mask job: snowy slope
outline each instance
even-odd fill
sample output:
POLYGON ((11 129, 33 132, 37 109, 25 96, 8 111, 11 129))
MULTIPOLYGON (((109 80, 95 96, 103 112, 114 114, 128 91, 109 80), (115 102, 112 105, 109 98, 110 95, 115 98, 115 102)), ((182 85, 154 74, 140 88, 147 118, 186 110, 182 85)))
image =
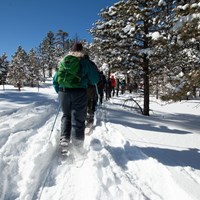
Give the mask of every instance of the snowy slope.
MULTIPOLYGON (((52 88, 51 83, 47 82, 38 92, 35 88, 25 88, 20 93, 13 88, 0 92, 0 200, 35 200, 39 199, 46 200, 52 199, 57 200, 111 200, 115 199, 126 200, 140 200, 144 199, 159 200, 197 200, 200 196, 200 125, 199 121, 200 106, 198 101, 181 102, 163 105, 152 97, 151 102, 151 117, 146 117, 129 108, 134 103, 130 101, 128 106, 123 106, 124 100, 128 98, 129 94, 113 98, 96 111, 96 126, 92 134, 86 136, 85 146, 88 150, 87 157, 77 161, 71 158, 67 159, 60 156, 58 148, 61 112, 59 114, 53 132, 51 131, 58 107, 57 95, 52 88)), ((133 94, 134 98, 138 98, 133 94)))

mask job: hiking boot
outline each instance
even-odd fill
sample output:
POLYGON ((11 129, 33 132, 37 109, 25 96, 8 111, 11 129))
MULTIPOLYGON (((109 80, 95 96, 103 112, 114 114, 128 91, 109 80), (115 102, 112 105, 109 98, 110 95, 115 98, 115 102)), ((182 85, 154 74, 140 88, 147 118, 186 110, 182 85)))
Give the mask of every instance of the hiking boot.
POLYGON ((89 127, 93 125, 94 121, 94 116, 95 115, 91 114, 87 116, 86 121, 86 127, 89 127))
POLYGON ((68 147, 70 142, 69 141, 69 140, 64 137, 60 139, 60 146, 67 147, 68 147))

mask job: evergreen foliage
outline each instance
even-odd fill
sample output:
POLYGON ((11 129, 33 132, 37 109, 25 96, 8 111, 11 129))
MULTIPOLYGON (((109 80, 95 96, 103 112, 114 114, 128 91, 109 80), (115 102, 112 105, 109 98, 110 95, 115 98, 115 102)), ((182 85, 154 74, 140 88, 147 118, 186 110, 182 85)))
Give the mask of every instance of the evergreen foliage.
POLYGON ((153 47, 161 48, 162 42, 160 46, 159 43, 160 41, 164 40, 163 33, 164 27, 165 29, 164 20, 162 14, 162 6, 158 5, 157 1, 133 1, 129 0, 125 2, 120 2, 113 5, 113 6, 102 11, 100 15, 103 18, 97 22, 91 31, 91 33, 95 38, 94 42, 96 42, 100 52, 106 58, 105 62, 109 64, 111 70, 117 67, 121 70, 126 72, 132 68, 132 75, 136 76, 140 76, 140 78, 143 78, 144 92, 144 115, 149 115, 149 81, 150 73, 152 73, 153 67, 157 68, 153 71, 157 71, 157 69, 160 65, 155 63, 155 58, 154 60, 154 64, 150 62, 153 61, 154 54, 156 54, 156 48, 153 47), (159 38, 154 39, 153 34, 158 34, 159 38))
POLYGON ((26 84, 31 85, 29 86, 33 87, 37 85, 37 86, 39 85, 39 81, 43 80, 42 79, 41 73, 41 69, 39 64, 39 60, 36 54, 36 51, 33 49, 31 49, 28 55, 28 66, 27 64, 28 68, 28 72, 26 76, 26 84))
MULTIPOLYGON (((92 47, 97 55, 100 57, 99 61, 108 63, 110 71, 120 70, 126 74, 131 70, 133 76, 141 81, 143 78, 144 92, 144 115, 149 115, 149 96, 150 92, 159 95, 166 95, 166 92, 178 92, 168 88, 169 85, 173 86, 177 85, 177 81, 175 77, 181 72, 188 73, 193 69, 197 69, 193 66, 199 67, 199 62, 198 58, 199 52, 199 37, 199 15, 194 16, 194 11, 196 14, 199 10, 200 6, 197 1, 169 1, 159 0, 159 1, 134 0, 136 1, 128 0, 126 1, 121 1, 108 8, 101 10, 100 15, 101 19, 97 21, 90 31, 94 38, 93 46, 92 47), (182 9, 186 12, 178 13, 177 11, 182 9), (191 24, 189 29, 186 25, 191 24), (185 26, 187 31, 183 31, 185 26), (190 32, 194 33, 190 36, 190 32), (183 21, 184 16, 184 23, 180 23, 183 21)), ((180 100, 185 95, 186 91, 182 92, 182 96, 179 95, 180 100)), ((185 87, 179 87, 183 91, 185 87)), ((179 80, 180 84, 184 84, 179 80)), ((187 79, 183 82, 186 83, 187 79)), ((172 99, 174 97, 170 95, 172 99)))
POLYGON ((26 51, 20 46, 19 46, 16 53, 15 53, 11 62, 9 66, 8 75, 8 79, 9 83, 10 83, 17 87, 20 92, 22 86, 23 86, 26 79, 27 74, 28 70, 28 65, 29 65, 28 61, 28 57, 26 51))
POLYGON ((63 31, 64 30, 58 30, 58 32, 56 34, 56 51, 57 57, 60 57, 63 56, 68 50, 69 52, 70 44, 68 37, 68 33, 63 31))
MULTIPOLYGON (((200 4, 199 0, 124 0, 116 3, 110 7, 102 9, 99 14, 100 18, 94 24, 89 32, 93 37, 93 42, 90 44, 83 40, 86 52, 89 53, 91 59, 100 67, 106 64, 108 67, 107 75, 110 76, 110 73, 120 73, 127 77, 127 82, 136 81, 143 86, 144 92, 144 96, 143 115, 149 115, 149 97, 151 93, 165 100, 176 100, 186 99, 190 96, 196 96, 200 81, 199 75, 200 57, 200 4)), ((36 50, 32 49, 28 55, 20 46, 14 56, 9 66, 8 81, 19 88, 25 84, 34 85, 47 76, 52 77, 53 72, 57 69, 59 60, 69 51, 73 43, 79 38, 69 39, 68 33, 61 30, 54 34, 52 31, 49 31, 36 50)), ((8 63, 5 57, 0 57, 0 80, 5 82, 6 72, 8 63)))
POLYGON ((7 55, 5 53, 1 56, 0 57, 0 85, 4 85, 6 83, 7 75, 8 70, 9 62, 7 59, 7 55))
MULTIPOLYGON (((56 43, 54 33, 51 31, 49 31, 41 44, 41 52, 42 50, 41 58, 43 66, 47 68, 48 72, 48 77, 52 77, 53 69, 56 68, 57 64, 56 56, 55 55, 56 53, 55 48, 56 50, 55 45, 56 43)), ((45 78, 45 73, 44 76, 45 78)))

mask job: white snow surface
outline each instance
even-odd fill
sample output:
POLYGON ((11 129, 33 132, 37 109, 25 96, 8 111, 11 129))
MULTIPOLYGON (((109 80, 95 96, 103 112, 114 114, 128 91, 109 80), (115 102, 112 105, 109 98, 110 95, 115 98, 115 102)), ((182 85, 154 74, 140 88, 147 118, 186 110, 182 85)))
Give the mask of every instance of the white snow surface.
POLYGON ((52 130, 59 104, 56 94, 49 79, 40 89, 24 87, 21 92, 10 86, 5 86, 5 92, 0 87, 0 200, 7 200, 105 200, 112 200, 116 199, 123 200, 199 200, 200 194, 200 100, 183 101, 175 103, 165 104, 151 96, 150 103, 150 116, 143 116, 137 111, 133 101, 128 101, 125 105, 123 100, 133 97, 142 104, 141 98, 137 93, 121 95, 112 98, 97 109, 95 116, 95 127, 91 135, 86 135, 85 142, 85 147, 88 151, 86 156, 78 160, 70 158, 63 158, 58 151, 60 128, 61 112, 59 112, 53 131, 52 130))

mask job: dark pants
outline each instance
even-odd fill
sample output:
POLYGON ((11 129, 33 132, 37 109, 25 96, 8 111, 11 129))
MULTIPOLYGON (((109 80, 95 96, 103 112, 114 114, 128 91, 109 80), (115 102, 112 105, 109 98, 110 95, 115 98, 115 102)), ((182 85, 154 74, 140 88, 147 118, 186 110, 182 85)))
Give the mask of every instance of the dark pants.
POLYGON ((89 88, 88 86, 87 93, 87 113, 90 115, 94 115, 96 104, 96 90, 95 86, 90 86, 89 88))
POLYGON ((116 95, 115 94, 115 88, 116 87, 112 86, 112 96, 116 95))
POLYGON ((87 96, 86 89, 67 89, 64 91, 59 91, 59 99, 61 106, 61 107, 63 114, 61 121, 61 138, 64 137, 67 139, 71 139, 71 136, 74 137, 79 140, 84 140, 85 122, 86 116, 86 112, 87 96))
POLYGON ((102 104, 104 95, 104 89, 102 88, 98 88, 98 90, 100 101, 99 99, 100 103, 101 104, 102 104))

